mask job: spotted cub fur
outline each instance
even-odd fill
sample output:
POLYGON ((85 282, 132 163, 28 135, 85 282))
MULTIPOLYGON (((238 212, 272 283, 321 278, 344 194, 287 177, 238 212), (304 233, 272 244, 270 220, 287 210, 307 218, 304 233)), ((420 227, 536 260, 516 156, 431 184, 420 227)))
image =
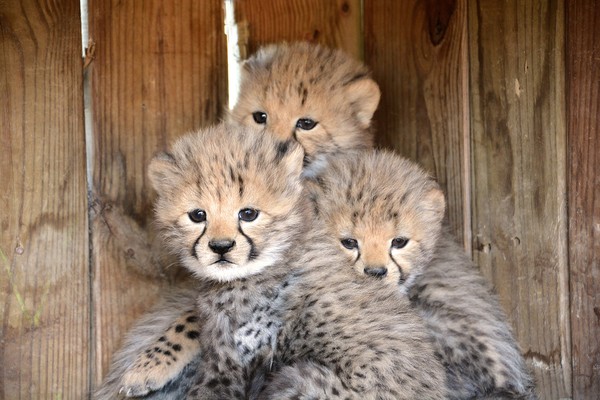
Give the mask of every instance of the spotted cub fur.
POLYGON ((478 270, 446 230, 439 231, 443 200, 440 193, 429 189, 431 180, 413 163, 386 152, 372 152, 345 156, 331 161, 329 168, 308 185, 319 219, 325 222, 329 236, 339 239, 339 251, 343 253, 357 274, 368 276, 386 286, 397 287, 400 291, 408 294, 413 305, 426 322, 428 330, 434 339, 437 355, 446 367, 451 399, 493 398, 536 399, 533 383, 517 344, 496 297, 478 270))

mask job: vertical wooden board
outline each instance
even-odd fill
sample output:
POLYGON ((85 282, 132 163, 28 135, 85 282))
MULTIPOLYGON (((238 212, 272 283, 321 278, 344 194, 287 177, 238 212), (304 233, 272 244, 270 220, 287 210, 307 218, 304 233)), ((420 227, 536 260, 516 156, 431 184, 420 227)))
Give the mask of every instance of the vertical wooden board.
MULTIPOLYGON (((107 1, 91 0, 89 5, 90 23, 90 37, 95 43, 94 59, 90 67, 93 116, 93 193, 96 198, 113 202, 144 228, 150 230, 153 215, 152 202, 146 177, 146 167, 153 154, 167 146, 175 138, 198 127, 218 121, 225 107, 227 72, 222 0, 172 2, 155 0, 107 1)), ((156 276, 146 276, 129 266, 115 240, 102 234, 106 228, 101 216, 93 218, 94 277, 93 292, 96 357, 94 379, 97 384, 105 374, 111 357, 124 334, 138 316, 147 309, 168 282, 156 276)))
POLYGON ((75 0, 52 2, 23 0, 3 2, 0 8, 0 132, 0 288, 0 398, 25 399, 84 398, 89 391, 89 315, 90 305, 88 261, 87 190, 86 186, 85 141, 83 126, 82 70, 79 2, 75 0))
POLYGON ((600 40, 600 4, 583 0, 566 2, 567 24, 567 84, 569 163, 568 189, 570 286, 573 366, 573 399, 590 399, 600 397, 600 172, 600 40))
POLYGON ((468 124, 467 71, 466 0, 427 1, 407 0, 364 0, 365 60, 374 71, 374 76, 382 90, 381 104, 375 116, 377 139, 380 145, 395 149, 401 154, 418 162, 437 178, 447 195, 449 223, 454 234, 469 250, 470 240, 468 162, 468 124))
POLYGON ((336 0, 332 1, 310 0, 235 0, 236 20, 239 26, 242 51, 242 56, 251 55, 259 46, 269 43, 284 41, 299 41, 304 40, 323 44, 332 47, 340 48, 358 59, 362 59, 361 13, 360 0, 336 0))
POLYGON ((469 23, 472 157, 473 235, 474 256, 486 276, 494 283, 526 358, 533 369, 541 398, 550 399, 569 397, 571 393, 570 346, 568 298, 568 283, 565 176, 566 132, 564 89, 564 10, 562 1, 523 1, 513 0, 505 2, 469 1, 469 23))

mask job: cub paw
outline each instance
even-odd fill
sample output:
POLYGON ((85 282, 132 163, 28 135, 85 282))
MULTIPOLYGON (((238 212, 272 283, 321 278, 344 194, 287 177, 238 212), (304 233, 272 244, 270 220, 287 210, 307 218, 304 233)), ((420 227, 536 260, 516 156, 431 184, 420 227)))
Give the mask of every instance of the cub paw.
POLYGON ((121 380, 119 394, 128 397, 142 396, 162 388, 168 383, 178 377, 184 369, 200 352, 199 332, 199 322, 194 310, 185 313, 176 320, 158 340, 153 347, 147 348, 143 354, 139 354, 132 366, 127 369, 121 380))
POLYGON ((134 365, 126 371, 121 380, 121 386, 119 394, 129 397, 134 397, 146 395, 150 392, 160 389, 173 379, 177 377, 183 368, 173 362, 172 358, 160 354, 154 353, 146 353, 144 357, 139 357, 134 365))

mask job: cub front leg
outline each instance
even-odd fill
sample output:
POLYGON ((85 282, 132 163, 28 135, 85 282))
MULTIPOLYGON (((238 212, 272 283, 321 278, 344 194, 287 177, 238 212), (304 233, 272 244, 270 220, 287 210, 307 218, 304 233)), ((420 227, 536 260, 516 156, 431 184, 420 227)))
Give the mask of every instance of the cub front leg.
POLYGON ((200 327, 199 318, 195 309, 191 309, 175 320, 158 340, 149 346, 141 353, 137 357, 133 364, 127 369, 122 378, 119 393, 128 397, 141 396, 162 388, 169 382, 179 376, 183 370, 200 352, 200 344, 199 337, 200 327))
POLYGON ((236 354, 226 351, 213 351, 210 349, 202 349, 202 365, 197 372, 195 385, 190 391, 185 399, 211 400, 234 399, 246 399, 246 391, 247 391, 244 367, 240 365, 236 354))

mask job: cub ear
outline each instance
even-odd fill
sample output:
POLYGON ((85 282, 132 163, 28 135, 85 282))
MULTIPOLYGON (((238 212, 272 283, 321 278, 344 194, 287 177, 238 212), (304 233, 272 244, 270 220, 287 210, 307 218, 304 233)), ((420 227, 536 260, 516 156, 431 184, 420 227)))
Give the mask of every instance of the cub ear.
POLYGON ((426 195, 423 203, 428 211, 433 213, 436 223, 441 222, 444 216, 446 203, 444 193, 436 183, 436 187, 432 188, 426 195))
POLYGON ((351 104, 360 124, 362 128, 369 128, 374 113, 379 103, 380 97, 380 90, 376 82, 370 78, 364 78, 350 83, 346 87, 346 97, 351 104))
POLYGON ((156 155, 151 161, 148 167, 148 177, 151 184, 155 191, 159 193, 167 191, 173 184, 173 179, 177 174, 177 167, 175 159, 170 153, 162 152, 156 155))
POLYGON ((275 58, 278 49, 277 45, 272 44, 261 47, 256 53, 251 56, 246 60, 242 62, 242 73, 249 73, 257 69, 269 69, 275 58))

